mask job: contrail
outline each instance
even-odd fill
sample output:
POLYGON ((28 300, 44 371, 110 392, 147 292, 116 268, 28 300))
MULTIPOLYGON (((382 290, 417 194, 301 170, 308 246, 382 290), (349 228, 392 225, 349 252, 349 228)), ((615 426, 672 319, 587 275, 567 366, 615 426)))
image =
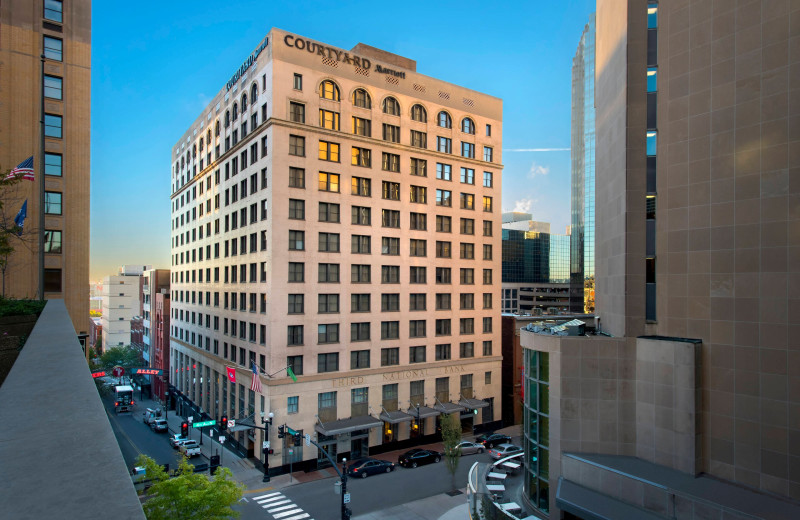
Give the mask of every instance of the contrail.
POLYGON ((570 151, 570 148, 525 148, 523 149, 503 149, 504 152, 545 152, 566 151, 570 151))

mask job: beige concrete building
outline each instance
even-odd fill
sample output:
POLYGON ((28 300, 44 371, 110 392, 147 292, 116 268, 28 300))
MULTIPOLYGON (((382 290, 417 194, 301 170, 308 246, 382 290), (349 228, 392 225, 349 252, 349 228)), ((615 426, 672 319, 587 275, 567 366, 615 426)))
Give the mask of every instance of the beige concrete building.
POLYGON ((529 464, 527 494, 532 509, 555 518, 800 518, 800 403, 798 298, 800 283, 800 153, 800 51, 800 5, 792 1, 690 2, 599 0, 597 13, 596 62, 597 153, 596 158, 596 300, 601 330, 612 337, 553 337, 522 330, 526 379, 526 424, 550 426, 529 431, 528 454, 538 453, 538 462, 529 464))
POLYGON ((131 321, 136 317, 141 317, 141 281, 143 273, 151 270, 152 266, 127 265, 120 267, 118 274, 104 277, 102 300, 102 349, 104 353, 109 348, 117 346, 130 345, 132 341, 131 334, 131 321))
MULTIPOLYGON (((460 412, 464 429, 483 428, 500 419, 500 220, 502 100, 416 73, 415 61, 361 44, 347 51, 273 28, 172 149, 172 262, 171 383, 213 417, 244 418, 274 412, 271 466, 289 464, 288 450, 277 442, 274 427, 280 423, 313 436, 333 454, 350 458, 417 443, 435 437, 441 412, 460 412), (253 362, 265 374, 262 393, 250 391, 253 362), (236 368, 236 385, 226 378, 226 365, 236 368), (297 383, 286 375, 289 365, 297 376, 297 383)), ((328 463, 313 446, 295 448, 293 459, 308 466, 328 463)), ((237 433, 243 451, 260 456, 262 432, 237 433)))
POLYGON ((0 9, 0 167, 4 173, 32 155, 34 159, 35 181, 22 180, 2 192, 4 220, 10 223, 27 199, 27 215, 21 240, 12 242, 16 252, 8 257, 8 267, 4 275, 6 296, 22 298, 40 298, 40 253, 44 248, 43 297, 64 299, 77 333, 89 333, 89 300, 86 288, 89 278, 90 86, 91 58, 91 1, 31 0, 9 0, 0 9), (44 190, 44 239, 39 238, 42 224, 40 217, 42 192, 44 190), (44 129, 42 123, 42 95, 44 95, 44 129))

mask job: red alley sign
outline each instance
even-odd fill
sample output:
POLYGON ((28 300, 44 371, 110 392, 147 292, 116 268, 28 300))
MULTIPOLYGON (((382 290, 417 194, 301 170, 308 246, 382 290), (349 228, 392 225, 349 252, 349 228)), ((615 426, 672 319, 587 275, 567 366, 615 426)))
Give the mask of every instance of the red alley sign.
POLYGON ((103 377, 107 375, 105 370, 102 371, 100 371, 92 372, 92 377, 94 378, 103 377))
POLYGON ((137 375, 150 375, 163 376, 163 369, 151 368, 134 368, 130 369, 132 374, 137 375))

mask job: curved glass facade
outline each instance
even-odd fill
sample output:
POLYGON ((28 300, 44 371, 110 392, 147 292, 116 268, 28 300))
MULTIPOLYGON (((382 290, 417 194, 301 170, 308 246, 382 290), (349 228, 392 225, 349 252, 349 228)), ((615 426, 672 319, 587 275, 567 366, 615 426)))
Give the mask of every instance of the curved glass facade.
POLYGON ((525 470, 524 491, 531 504, 544 512, 549 512, 549 413, 549 353, 523 349, 524 365, 524 420, 523 425, 525 460, 525 470))

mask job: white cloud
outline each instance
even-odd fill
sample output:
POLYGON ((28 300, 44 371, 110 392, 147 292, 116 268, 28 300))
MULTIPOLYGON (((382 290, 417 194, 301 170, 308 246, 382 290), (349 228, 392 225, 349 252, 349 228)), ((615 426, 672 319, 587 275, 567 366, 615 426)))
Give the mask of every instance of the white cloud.
POLYGON ((530 213, 533 205, 535 201, 529 198, 524 198, 514 202, 514 207, 512 211, 515 212, 530 213))
POLYGON ((534 178, 538 176, 547 176, 550 170, 549 166, 544 166, 540 165, 533 161, 529 170, 528 175, 529 178, 534 178))

